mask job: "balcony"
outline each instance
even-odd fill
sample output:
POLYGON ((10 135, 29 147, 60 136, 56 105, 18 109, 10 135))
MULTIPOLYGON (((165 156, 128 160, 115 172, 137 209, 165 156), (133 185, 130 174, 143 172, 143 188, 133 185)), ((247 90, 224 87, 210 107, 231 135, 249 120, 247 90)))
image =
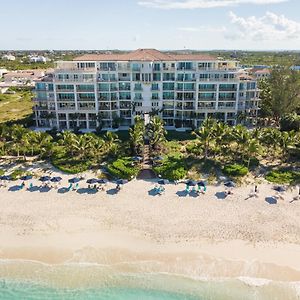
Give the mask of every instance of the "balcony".
POLYGON ((122 81, 130 81, 131 80, 130 77, 119 77, 119 79, 117 80, 122 81))
POLYGON ((226 91, 230 92, 233 91, 233 92, 237 91, 237 87, 219 87, 219 91, 226 91))
POLYGON ((231 110, 235 110, 235 106, 218 105, 218 109, 223 110, 227 110, 227 109, 231 110))
POLYGON ((233 102, 237 101, 236 100, 236 98, 219 98, 219 101, 233 102))
POLYGON ((199 97, 198 100, 201 101, 216 101, 216 98, 214 97, 199 97))
POLYGON ((217 108, 214 106, 198 106, 198 110, 214 110, 217 108))

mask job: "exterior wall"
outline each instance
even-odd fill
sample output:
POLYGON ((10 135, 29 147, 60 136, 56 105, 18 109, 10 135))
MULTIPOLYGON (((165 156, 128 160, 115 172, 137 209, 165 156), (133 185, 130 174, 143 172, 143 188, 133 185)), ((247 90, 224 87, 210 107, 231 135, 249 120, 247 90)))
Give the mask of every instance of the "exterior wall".
POLYGON ((99 125, 103 128, 112 128, 133 125, 135 115, 156 111, 165 121, 166 126, 187 127, 199 126, 206 117, 213 117, 233 125, 235 124, 239 112, 244 112, 253 117, 257 116, 259 97, 256 80, 240 80, 238 76, 238 67, 235 62, 215 61, 186 61, 147 62, 143 61, 119 62, 77 62, 59 62, 52 77, 36 83, 35 114, 37 127, 51 128, 55 127, 60 130, 78 128, 86 130, 95 130, 99 125))

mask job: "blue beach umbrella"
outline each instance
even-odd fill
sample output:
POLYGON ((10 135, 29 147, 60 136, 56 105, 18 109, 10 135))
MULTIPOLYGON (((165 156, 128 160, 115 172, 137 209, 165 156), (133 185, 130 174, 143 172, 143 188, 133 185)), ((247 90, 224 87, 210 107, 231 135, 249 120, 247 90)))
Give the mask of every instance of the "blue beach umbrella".
POLYGON ((204 182, 205 181, 201 181, 197 182, 197 185, 203 187, 205 187, 206 186, 204 182))
POLYGON ((43 176, 39 178, 40 181, 45 182, 50 180, 52 178, 49 176, 43 176))
POLYGON ((135 156, 131 158, 133 159, 131 160, 136 161, 142 161, 143 158, 139 156, 135 156))
POLYGON ((106 179, 99 179, 98 178, 97 183, 102 184, 104 184, 108 182, 108 180, 106 179))
POLYGON ((88 179, 86 182, 89 184, 93 184, 98 183, 98 179, 94 178, 90 178, 92 179, 88 179))
POLYGON ((158 184, 163 185, 170 183, 169 182, 169 180, 165 179, 160 179, 159 181, 158 179, 158 184))
POLYGON ((275 186, 274 189, 275 190, 279 192, 283 192, 287 190, 286 189, 284 186, 275 186))
POLYGON ((226 182, 223 184, 227 187, 235 187, 235 183, 232 181, 227 181, 229 182, 226 182))
POLYGON ((26 175, 19 178, 24 181, 29 180, 33 178, 34 177, 30 175, 26 175))
POLYGON ((2 180, 6 180, 4 181, 8 180, 11 180, 11 176, 5 175, 0 177, 1 179, 2 180))
POLYGON ((69 179, 68 182, 71 183, 76 183, 80 181, 81 179, 77 177, 76 177, 69 179))
POLYGON ((53 177, 49 180, 52 182, 59 182, 63 179, 60 177, 53 177))
POLYGON ((115 182, 118 184, 118 185, 128 183, 128 180, 124 179, 120 179, 115 182))
POLYGON ((161 156, 157 156, 152 159, 155 161, 162 161, 163 159, 163 157, 161 156))
POLYGON ((187 187, 188 186, 196 186, 197 183, 195 182, 197 181, 189 180, 186 182, 187 187))

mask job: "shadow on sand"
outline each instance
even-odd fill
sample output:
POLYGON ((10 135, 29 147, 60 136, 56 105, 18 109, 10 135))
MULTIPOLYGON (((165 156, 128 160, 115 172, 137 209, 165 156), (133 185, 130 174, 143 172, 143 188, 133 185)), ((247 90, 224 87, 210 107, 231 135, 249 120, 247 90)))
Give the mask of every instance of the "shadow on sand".
POLYGON ((265 200, 267 203, 272 204, 277 204, 277 199, 274 197, 266 197, 265 200))
POLYGON ((106 191, 106 193, 110 195, 114 195, 118 194, 119 191, 115 188, 113 188, 106 191))
POLYGON ((216 192, 215 195, 217 199, 222 200, 226 199, 227 195, 226 196, 225 192, 216 192))

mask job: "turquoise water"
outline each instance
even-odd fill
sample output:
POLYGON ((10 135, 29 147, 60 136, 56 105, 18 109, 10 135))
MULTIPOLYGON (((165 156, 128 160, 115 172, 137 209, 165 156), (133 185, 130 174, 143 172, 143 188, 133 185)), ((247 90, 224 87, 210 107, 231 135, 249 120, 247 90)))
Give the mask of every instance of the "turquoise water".
POLYGON ((125 269, 123 265, 72 264, 50 265, 27 261, 18 261, 9 260, 0 262, 0 300, 92 300, 96 299, 103 300, 203 300, 295 300, 300 299, 300 283, 279 282, 254 278, 196 278, 169 273, 164 273, 149 271, 145 272, 144 264, 128 264, 125 269))
POLYGON ((0 299, 7 300, 17 300, 15 299, 32 300, 48 299, 55 300, 84 300, 88 299, 111 300, 138 300, 142 299, 147 300, 159 299, 164 300, 195 300, 200 298, 187 295, 163 291, 126 288, 116 288, 90 289, 83 290, 83 289, 74 290, 66 289, 56 289, 27 283, 7 282, 2 281, 0 292, 0 299))

